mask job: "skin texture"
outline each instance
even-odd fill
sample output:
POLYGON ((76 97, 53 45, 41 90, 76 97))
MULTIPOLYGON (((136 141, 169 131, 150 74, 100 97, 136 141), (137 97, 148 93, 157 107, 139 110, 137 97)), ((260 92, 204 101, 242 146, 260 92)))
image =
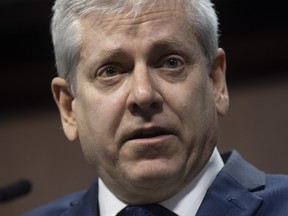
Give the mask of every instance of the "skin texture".
POLYGON ((223 115, 227 112, 229 102, 225 78, 225 55, 222 49, 217 50, 214 64, 212 68, 208 68, 206 59, 201 51, 194 34, 193 25, 189 22, 184 9, 180 1, 160 1, 151 8, 144 6, 142 12, 136 16, 132 13, 123 12, 119 14, 102 15, 95 13, 90 14, 82 19, 82 40, 81 55, 76 78, 76 95, 71 95, 67 89, 67 84, 64 79, 57 77, 52 82, 52 90, 60 112, 64 131, 69 140, 79 139, 85 156, 88 162, 96 168, 99 176, 110 190, 122 201, 133 204, 140 204, 163 201, 177 193, 191 181, 205 165, 209 159, 217 142, 218 114, 223 115))

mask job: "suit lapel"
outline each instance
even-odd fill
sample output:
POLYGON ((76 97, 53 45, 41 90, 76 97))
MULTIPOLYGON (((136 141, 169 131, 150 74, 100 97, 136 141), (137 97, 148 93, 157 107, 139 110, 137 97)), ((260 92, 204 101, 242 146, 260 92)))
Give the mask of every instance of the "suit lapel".
POLYGON ((98 181, 95 181, 89 189, 84 195, 81 200, 80 199, 77 203, 71 204, 72 208, 66 211, 65 213, 61 214, 61 216, 99 216, 98 203, 98 181))
POLYGON ((197 216, 224 216, 222 215, 229 216, 249 216, 254 214, 262 203, 262 199, 251 193, 229 176, 223 174, 217 177, 212 186, 208 190, 204 199, 196 215, 197 216))
POLYGON ((197 216, 236 216, 251 216, 256 214, 257 210, 261 207, 262 199, 252 192, 258 191, 263 189, 265 185, 265 174, 254 167, 242 159, 240 155, 236 152, 232 152, 232 155, 224 155, 224 162, 228 157, 228 159, 224 167, 221 171, 217 176, 213 183, 208 190, 202 203, 196 215, 197 216))

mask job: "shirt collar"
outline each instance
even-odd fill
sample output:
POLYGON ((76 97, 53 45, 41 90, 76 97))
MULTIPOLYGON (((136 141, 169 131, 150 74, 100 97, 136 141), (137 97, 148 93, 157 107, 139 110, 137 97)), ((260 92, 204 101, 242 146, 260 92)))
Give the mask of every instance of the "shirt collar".
POLYGON ((114 196, 99 177, 98 185, 99 183, 99 208, 100 216, 110 216, 115 215, 128 205, 127 204, 118 199, 115 195, 114 196))
POLYGON ((161 203, 160 204, 180 216, 195 216, 201 204, 208 189, 222 168, 223 168, 224 164, 220 155, 216 147, 213 153, 211 156, 209 161, 196 177, 183 189, 177 194, 171 198, 161 203))
MULTIPOLYGON (((161 203, 160 204, 179 215, 180 216, 191 216, 195 215, 198 210, 205 195, 207 190, 221 169, 223 168, 224 164, 218 151, 216 147, 213 153, 210 158, 208 162, 198 175, 182 190, 177 194, 169 199, 161 203)), ((107 216, 116 215, 120 211, 128 205, 124 203, 112 194, 100 178, 99 181, 99 200, 100 216, 107 216)))

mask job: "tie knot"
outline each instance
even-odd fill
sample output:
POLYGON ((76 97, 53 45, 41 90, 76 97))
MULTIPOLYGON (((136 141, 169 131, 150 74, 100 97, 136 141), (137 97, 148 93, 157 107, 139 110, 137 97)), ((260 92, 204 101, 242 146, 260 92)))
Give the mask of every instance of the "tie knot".
POLYGON ((118 213, 117 216, 177 216, 177 215, 164 207, 158 204, 151 204, 147 205, 130 205, 126 206, 123 210, 118 213))

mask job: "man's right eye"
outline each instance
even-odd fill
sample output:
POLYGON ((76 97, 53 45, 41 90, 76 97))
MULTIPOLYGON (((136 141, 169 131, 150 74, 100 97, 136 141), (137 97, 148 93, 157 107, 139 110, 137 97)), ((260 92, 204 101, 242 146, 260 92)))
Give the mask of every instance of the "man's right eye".
POLYGON ((122 71, 117 67, 113 66, 107 66, 101 69, 97 72, 97 77, 100 77, 107 78, 116 76, 124 72, 122 71))

